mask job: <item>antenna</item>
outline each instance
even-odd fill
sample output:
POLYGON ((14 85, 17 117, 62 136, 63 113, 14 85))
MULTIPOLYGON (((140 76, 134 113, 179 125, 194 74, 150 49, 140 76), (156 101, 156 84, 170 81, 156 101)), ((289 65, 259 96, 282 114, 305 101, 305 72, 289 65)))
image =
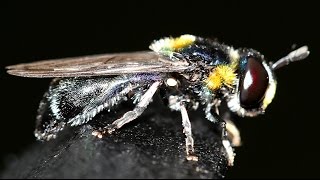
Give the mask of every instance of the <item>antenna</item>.
POLYGON ((275 70, 289 64, 291 62, 293 62, 305 59, 310 53, 310 51, 308 51, 308 47, 306 46, 304 46, 291 52, 286 56, 280 59, 273 64, 272 64, 271 68, 274 70, 275 70))

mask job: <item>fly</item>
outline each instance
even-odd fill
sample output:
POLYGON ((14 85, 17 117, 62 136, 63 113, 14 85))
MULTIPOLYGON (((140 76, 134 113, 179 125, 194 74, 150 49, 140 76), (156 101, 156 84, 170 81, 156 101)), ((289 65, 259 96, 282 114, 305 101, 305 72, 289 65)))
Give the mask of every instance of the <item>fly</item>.
POLYGON ((175 38, 169 37, 154 41, 149 47, 152 51, 105 54, 82 57, 49 60, 8 66, 8 73, 17 76, 37 78, 53 78, 48 90, 39 105, 36 121, 35 137, 39 140, 49 140, 55 138, 59 132, 67 126, 79 126, 92 120, 98 113, 115 107, 121 102, 131 98, 135 106, 132 110, 126 112, 119 119, 115 119, 111 124, 95 129, 91 134, 100 138, 115 131, 124 125, 138 118, 145 110, 158 90, 165 91, 162 95, 170 109, 181 113, 183 129, 185 135, 186 151, 186 159, 195 161, 199 158, 194 152, 194 141, 188 111, 202 107, 206 118, 214 124, 221 130, 222 138, 222 143, 225 149, 229 165, 233 165, 234 159, 233 147, 239 146, 241 142, 239 131, 231 119, 224 115, 219 113, 219 107, 222 101, 226 102, 230 111, 240 116, 256 116, 263 113, 274 97, 277 83, 274 72, 275 70, 292 62, 304 59, 310 54, 306 45, 290 53, 276 62, 267 63, 261 53, 253 49, 247 48, 234 49, 233 47, 209 39, 186 34, 175 38))

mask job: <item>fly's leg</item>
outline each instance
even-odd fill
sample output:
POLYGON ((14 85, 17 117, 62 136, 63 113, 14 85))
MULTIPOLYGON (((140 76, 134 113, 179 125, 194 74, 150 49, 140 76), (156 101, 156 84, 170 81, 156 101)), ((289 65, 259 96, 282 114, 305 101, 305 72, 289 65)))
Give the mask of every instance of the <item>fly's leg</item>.
POLYGON ((190 122, 187 111, 184 104, 182 103, 180 103, 180 110, 182 118, 183 132, 184 133, 186 137, 185 142, 186 140, 186 146, 187 160, 198 161, 198 157, 195 155, 194 150, 194 140, 192 136, 191 122, 190 122))
POLYGON ((230 117, 230 115, 227 111, 223 117, 223 119, 224 119, 226 123, 226 127, 228 138, 231 142, 231 144, 233 147, 237 147, 241 146, 241 139, 240 132, 239 130, 233 122, 230 117))
POLYGON ((207 106, 205 109, 206 118, 210 121, 216 124, 220 124, 219 125, 221 132, 222 143, 225 149, 227 158, 228 160, 228 164, 229 166, 233 166, 235 154, 232 147, 230 142, 228 138, 228 133, 226 127, 226 123, 222 118, 221 119, 217 113, 211 113, 211 109, 213 105, 214 104, 208 103, 207 102, 207 106))
POLYGON ((235 154, 232 146, 231 145, 231 144, 228 138, 226 127, 226 122, 222 121, 224 122, 220 122, 222 134, 222 143, 226 151, 228 160, 228 164, 229 166, 233 166, 234 162, 235 154))
POLYGON ((190 122, 187 111, 185 106, 185 102, 188 100, 184 98, 185 97, 172 95, 168 97, 169 103, 169 108, 172 110, 176 111, 180 111, 182 117, 183 133, 184 133, 186 137, 185 139, 186 145, 186 149, 187 157, 186 155, 187 160, 198 161, 198 157, 195 155, 194 150, 194 140, 192 136, 191 122, 190 122))
POLYGON ((225 120, 226 124, 226 129, 228 133, 228 138, 230 139, 231 143, 231 144, 233 147, 237 147, 241 146, 241 139, 240 132, 236 126, 231 120, 227 119, 225 120))
POLYGON ((220 106, 221 101, 218 99, 214 98, 207 88, 203 88, 200 94, 200 98, 203 100, 206 107, 204 108, 205 116, 209 121, 215 124, 219 125, 219 129, 221 132, 221 137, 223 146, 225 150, 228 161, 228 165, 231 166, 233 165, 234 161, 235 154, 228 138, 227 126, 229 128, 229 124, 227 125, 226 126, 226 122, 219 116, 219 111, 218 107, 220 106), (212 110, 214 110, 214 113, 212 113, 212 110))
POLYGON ((111 124, 103 128, 103 130, 99 131, 97 130, 92 132, 92 136, 93 135, 99 138, 102 138, 103 134, 107 133, 110 134, 117 129, 121 128, 124 125, 132 121, 140 116, 144 111, 152 100, 153 95, 154 95, 161 83, 161 82, 157 81, 159 82, 154 82, 146 92, 141 98, 139 102, 133 110, 131 111, 126 112, 122 117, 116 120, 111 124))

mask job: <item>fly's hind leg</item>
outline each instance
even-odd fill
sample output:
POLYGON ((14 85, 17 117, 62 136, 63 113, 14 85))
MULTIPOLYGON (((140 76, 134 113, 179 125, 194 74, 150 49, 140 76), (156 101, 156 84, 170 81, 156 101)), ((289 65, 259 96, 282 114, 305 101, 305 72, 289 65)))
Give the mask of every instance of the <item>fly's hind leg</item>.
POLYGON ((103 128, 102 128, 101 132, 100 130, 93 131, 92 134, 93 135, 99 138, 102 138, 103 134, 107 133, 110 134, 117 129, 121 128, 124 125, 132 121, 140 116, 144 111, 152 100, 153 95, 154 95, 161 83, 162 82, 156 81, 158 82, 154 82, 146 92, 141 98, 135 108, 131 111, 126 112, 122 117, 116 120, 111 124, 103 128))

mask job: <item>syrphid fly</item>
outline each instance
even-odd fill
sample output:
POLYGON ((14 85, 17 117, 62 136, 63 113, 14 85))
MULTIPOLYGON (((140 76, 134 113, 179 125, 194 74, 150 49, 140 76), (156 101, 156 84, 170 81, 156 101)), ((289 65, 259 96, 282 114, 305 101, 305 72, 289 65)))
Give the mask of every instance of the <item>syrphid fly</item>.
POLYGON ((277 69, 294 61, 305 59, 309 54, 308 48, 304 46, 290 53, 276 62, 266 62, 264 56, 258 51, 248 48, 240 48, 236 49, 232 47, 207 38, 198 37, 193 35, 183 35, 176 38, 169 37, 153 41, 149 47, 153 51, 148 51, 106 54, 82 57, 49 60, 8 66, 8 73, 13 75, 37 78, 54 78, 40 103, 36 123, 35 135, 38 140, 49 140, 56 137, 59 131, 63 130, 65 126, 76 126, 84 124, 90 121, 99 113, 114 107, 121 102, 130 98, 135 105, 133 109, 125 113, 111 124, 96 129, 91 133, 101 139, 105 134, 109 134, 137 118, 144 112, 156 92, 162 91, 161 95, 171 110, 181 112, 183 131, 186 137, 186 156, 188 160, 198 161, 198 157, 194 152, 194 140, 192 136, 191 124, 188 115, 188 110, 197 110, 200 106, 204 110, 205 117, 221 130, 222 142, 226 152, 229 165, 233 165, 234 157, 233 146, 239 146, 241 142, 240 134, 233 121, 219 112, 220 103, 225 101, 230 111, 240 116, 255 116, 263 113, 274 97, 277 83, 274 72, 277 69))

